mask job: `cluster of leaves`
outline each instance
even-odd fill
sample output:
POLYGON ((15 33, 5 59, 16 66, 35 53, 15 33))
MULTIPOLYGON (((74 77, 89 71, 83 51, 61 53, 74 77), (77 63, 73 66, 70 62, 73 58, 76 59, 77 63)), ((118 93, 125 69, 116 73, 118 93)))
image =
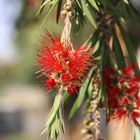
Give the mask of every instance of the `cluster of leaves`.
POLYGON ((48 136, 49 138, 53 139, 54 137, 57 138, 60 133, 65 131, 64 122, 62 115, 61 107, 62 101, 62 93, 61 93, 62 91, 58 93, 55 98, 54 103, 50 112, 48 115, 47 120, 45 124, 45 128, 43 132, 40 134, 44 134, 47 130, 48 136))
MULTIPOLYGON (((134 8, 130 0, 113 0, 112 2, 109 0, 73 0, 75 5, 74 6, 75 12, 74 23, 78 24, 79 26, 80 27, 86 23, 86 19, 88 19, 88 20, 95 29, 97 28, 96 16, 102 6, 106 8, 112 15, 120 20, 121 18, 122 22, 126 17, 131 16, 135 13, 138 14, 137 10, 134 8), (115 4, 114 6, 114 3, 117 3, 117 5, 115 4)), ((40 5, 38 11, 36 12, 36 16, 39 17, 42 13, 44 11, 46 12, 44 9, 48 9, 46 15, 44 19, 44 22, 48 17, 53 11, 55 8, 57 11, 56 16, 56 20, 57 24, 59 21, 60 15, 62 8, 62 4, 66 1, 62 0, 36 0, 40 5)))

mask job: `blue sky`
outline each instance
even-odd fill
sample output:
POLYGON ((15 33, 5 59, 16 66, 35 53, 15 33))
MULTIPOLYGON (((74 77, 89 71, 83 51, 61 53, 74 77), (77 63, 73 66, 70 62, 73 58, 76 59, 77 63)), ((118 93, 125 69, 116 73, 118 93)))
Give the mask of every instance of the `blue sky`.
POLYGON ((20 14, 22 7, 22 0, 0 0, 0 61, 9 62, 11 62, 15 57, 17 53, 16 52, 14 45, 14 40, 16 33, 16 31, 15 24, 17 20, 20 15, 20 14))

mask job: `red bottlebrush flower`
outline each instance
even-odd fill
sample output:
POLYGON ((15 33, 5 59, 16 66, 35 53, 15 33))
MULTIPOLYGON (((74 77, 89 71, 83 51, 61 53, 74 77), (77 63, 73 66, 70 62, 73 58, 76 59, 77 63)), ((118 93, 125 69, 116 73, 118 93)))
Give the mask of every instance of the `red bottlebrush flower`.
POLYGON ((71 75, 67 73, 62 73, 61 75, 61 79, 64 85, 70 84, 71 79, 71 75))
POLYGON ((137 102, 135 103, 137 108, 140 108, 140 100, 137 100, 139 101, 135 101, 137 102))
POLYGON ((55 80, 52 78, 50 78, 44 82, 46 86, 47 86, 49 90, 53 89, 57 84, 55 80))
POLYGON ((109 108, 114 108, 118 107, 118 102, 117 98, 113 97, 112 98, 108 98, 108 104, 109 108))
POLYGON ((130 65, 132 66, 128 66, 123 69, 123 73, 127 75, 128 76, 133 76, 134 74, 134 66, 130 65))
POLYGON ((139 92, 137 92, 134 97, 135 97, 136 100, 140 100, 140 96, 139 92))
POLYGON ((115 70, 113 68, 107 67, 103 69, 103 75, 106 77, 110 77, 111 76, 112 77, 115 72, 115 70))
POLYGON ((57 80, 57 84, 62 84, 64 87, 64 89, 68 89, 69 94, 73 94, 79 90, 77 90, 78 88, 76 87, 79 87, 83 81, 83 79, 90 65, 91 66, 92 65, 91 60, 92 60, 91 55, 91 51, 87 50, 87 48, 79 48, 75 50, 72 47, 72 43, 66 40, 65 43, 61 43, 59 38, 53 37, 48 33, 48 38, 46 39, 45 37, 45 42, 42 43, 42 47, 38 57, 38 63, 42 68, 36 73, 41 73, 40 77, 41 76, 45 76, 53 78, 53 80, 51 80, 45 81, 46 84, 49 90, 56 86, 56 78, 57 80))
POLYGON ((104 81, 107 86, 111 84, 112 82, 113 84, 113 78, 111 77, 104 77, 104 81))
POLYGON ((38 59, 38 61, 39 65, 43 67, 44 69, 44 71, 45 73, 51 71, 61 72, 63 68, 63 65, 61 61, 57 55, 56 56, 52 49, 47 47, 49 46, 44 46, 44 47, 40 52, 38 59))
POLYGON ((71 75, 73 75, 75 77, 79 78, 83 77, 86 72, 88 69, 88 68, 91 64, 91 59, 90 55, 91 57, 91 53, 90 51, 86 51, 86 48, 78 48, 74 53, 71 59, 68 64, 69 70, 71 75))
POLYGON ((47 45, 48 47, 48 44, 50 48, 51 47, 53 51, 60 52, 62 52, 63 48, 64 49, 63 45, 60 40, 59 38, 52 36, 47 30, 47 37, 49 38, 45 39, 45 43, 43 45, 45 44, 45 47, 47 45))
POLYGON ((133 95, 137 93, 138 93, 139 89, 135 88, 136 87, 131 87, 127 89, 126 92, 127 93, 131 95, 133 95))
POLYGON ((119 82, 121 85, 125 83, 126 80, 125 79, 123 75, 119 75, 119 82))
POLYGON ((127 114, 126 110, 125 110, 121 108, 119 109, 117 109, 116 112, 117 118, 120 119, 123 117, 126 117, 126 112, 127 114))
POLYGON ((130 79, 129 83, 130 87, 137 88, 139 88, 140 87, 139 84, 140 80, 136 77, 132 79, 130 79))
POLYGON ((140 117, 140 112, 132 111, 131 115, 132 119, 135 119, 140 117))
POLYGON ((120 92, 120 88, 117 86, 113 87, 107 88, 107 92, 108 96, 117 96, 120 92))
POLYGON ((61 55, 65 60, 69 60, 71 56, 71 54, 69 50, 66 50, 62 51, 61 55))
POLYGON ((119 104, 122 106, 127 106, 130 102, 128 98, 127 97, 124 97, 120 98, 119 104))
POLYGON ((77 93, 79 88, 75 85, 70 85, 67 90, 68 94, 76 94, 77 93))
POLYGON ((62 52, 63 50, 63 45, 60 41, 59 39, 53 39, 52 44, 53 42, 53 50, 58 52, 62 52))

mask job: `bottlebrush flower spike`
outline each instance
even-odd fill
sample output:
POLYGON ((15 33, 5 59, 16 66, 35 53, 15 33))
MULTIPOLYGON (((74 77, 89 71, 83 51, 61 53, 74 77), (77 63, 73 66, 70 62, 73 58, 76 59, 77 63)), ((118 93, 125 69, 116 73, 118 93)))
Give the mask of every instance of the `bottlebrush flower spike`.
POLYGON ((128 112, 124 109, 121 108, 116 110, 116 115, 118 119, 121 119, 122 117, 126 117, 127 113, 128 112))
POLYGON ((135 70, 133 65, 129 65, 131 66, 124 67, 123 69, 119 70, 119 73, 111 68, 105 68, 103 71, 103 75, 105 86, 106 91, 108 98, 108 106, 110 111, 109 118, 116 118, 120 119, 123 117, 130 116, 133 120, 135 123, 135 119, 139 117, 140 117, 140 111, 139 113, 140 107, 140 100, 139 96, 140 84, 140 79, 138 75, 136 75, 135 70), (109 82, 108 80, 109 78, 109 82))
POLYGON ((63 85, 64 89, 67 89, 68 93, 71 94, 77 93, 78 90, 82 82, 85 75, 86 75, 87 71, 92 64, 91 51, 86 48, 84 48, 82 47, 75 50, 73 48, 72 43, 66 40, 64 45, 60 40, 58 37, 55 37, 51 36, 48 32, 48 38, 43 42, 37 59, 38 63, 41 67, 41 71, 40 69, 37 73, 41 73, 41 76, 45 76, 50 79, 45 81, 45 85, 49 88, 47 89, 52 89, 57 85, 63 85))
POLYGON ((44 81, 44 83, 48 88, 50 90, 54 88, 57 84, 55 80, 53 78, 49 78, 49 79, 44 81))
POLYGON ((45 72, 45 74, 51 71, 61 72, 62 70, 62 63, 61 61, 54 52, 52 49, 45 45, 41 51, 40 50, 40 54, 38 58, 38 61, 40 65, 41 66, 44 68, 41 70, 45 72))
POLYGON ((78 48, 74 53, 71 59, 68 64, 69 69, 72 76, 75 76, 79 79, 84 75, 82 74, 86 74, 85 73, 88 68, 90 64, 91 66, 91 61, 88 61, 92 58, 90 58, 90 54, 89 50, 88 53, 85 48, 78 48))

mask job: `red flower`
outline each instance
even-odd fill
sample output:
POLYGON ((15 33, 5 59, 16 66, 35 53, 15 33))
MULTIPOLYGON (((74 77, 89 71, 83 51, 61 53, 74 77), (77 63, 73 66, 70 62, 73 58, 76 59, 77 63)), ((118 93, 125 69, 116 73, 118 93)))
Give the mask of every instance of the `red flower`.
POLYGON ((61 79, 64 85, 70 84, 71 79, 71 75, 67 73, 62 73, 61 75, 61 79))
POLYGON ((121 108, 119 109, 117 109, 116 112, 117 118, 120 119, 123 117, 125 117, 127 112, 125 112, 127 111, 121 108))
POLYGON ((62 59, 69 60, 71 57, 72 53, 70 53, 70 50, 66 50, 62 51, 61 56, 64 58, 62 59))
POLYGON ((126 80, 123 75, 119 75, 119 82, 122 86, 124 84, 126 80))
POLYGON ((127 89, 126 92, 127 93, 131 95, 137 94, 139 90, 140 89, 138 89, 134 87, 131 87, 127 89))
POLYGON ((61 72, 63 68, 63 66, 62 61, 58 58, 60 57, 56 55, 52 49, 47 46, 44 46, 40 52, 38 59, 38 61, 39 65, 43 67, 44 72, 47 73, 47 72, 52 71, 61 72))
POLYGON ((84 48, 78 48, 74 53, 71 59, 68 64, 68 67, 71 74, 72 75, 75 77, 79 78, 83 77, 86 72, 88 69, 88 68, 91 64, 91 59, 90 55, 91 55, 90 51, 86 51, 86 49, 84 48))
POLYGON ((120 89, 117 85, 116 87, 112 87, 108 88, 107 89, 108 96, 116 96, 120 93, 120 89))
POLYGON ((47 46, 50 47, 53 51, 57 52, 61 52, 63 49, 63 45, 60 40, 60 39, 55 36, 56 37, 52 36, 47 30, 47 39, 46 37, 44 38, 43 47, 47 46))
POLYGON ((139 93, 140 83, 140 79, 139 77, 135 75, 134 66, 131 65, 131 66, 126 67, 122 70, 119 71, 118 75, 115 75, 115 71, 114 71, 111 69, 106 69, 103 71, 104 81, 106 86, 106 90, 108 97, 108 106, 110 111, 110 115, 109 118, 113 116, 119 119, 123 118, 121 117, 126 117, 127 114, 130 114, 133 120, 139 117, 140 117, 140 112, 135 111, 134 109, 140 109, 140 98, 139 93), (119 77, 116 77, 117 76, 119 77), (118 85, 120 86, 117 86, 118 85))
POLYGON ((113 108, 119 107, 118 106, 118 102, 117 98, 113 97, 109 98, 108 99, 108 105, 110 109, 113 108))
POLYGON ((79 88, 75 85, 70 85, 67 90, 68 94, 76 94, 77 93, 79 88))
POLYGON ((130 102, 128 98, 127 97, 124 97, 120 98, 119 104, 122 106, 127 106, 130 102))
POLYGON ((131 115, 132 119, 135 119, 140 117, 140 112, 132 111, 131 115))
POLYGON ((115 70, 113 68, 107 67, 103 69, 103 75, 106 77, 110 77, 111 76, 112 77, 115 72, 115 70))
POLYGON ((87 71, 92 64, 91 61, 92 60, 91 55, 91 51, 87 50, 87 48, 79 48, 75 50, 72 47, 72 43, 67 41, 66 39, 65 44, 61 43, 59 38, 55 37, 52 37, 48 32, 48 39, 44 38, 45 40, 42 44, 42 45, 38 58, 38 63, 42 68, 36 73, 41 73, 40 77, 41 76, 45 76, 53 78, 55 80, 54 81, 50 80, 51 81, 45 82, 48 88, 48 89, 52 89, 56 84, 55 82, 57 78, 57 84, 61 84, 66 87, 63 88, 65 89, 68 88, 69 94, 74 93, 77 91, 77 87, 79 87, 83 81, 84 76, 86 75, 87 71))
POLYGON ((127 75, 128 76, 133 76, 134 74, 134 66, 132 65, 130 66, 128 66, 123 69, 123 73, 127 75))
POLYGON ((140 100, 136 101, 136 107, 139 108, 140 108, 140 100))
POLYGON ((111 82, 112 84, 114 79, 110 76, 111 77, 104 77, 104 81, 107 86, 111 84, 111 82))
POLYGON ((140 81, 138 77, 134 77, 136 78, 130 79, 129 83, 130 87, 137 88, 139 88, 139 83, 140 81))
POLYGON ((44 81, 44 83, 48 88, 50 90, 54 88, 57 84, 53 78, 49 78, 48 80, 44 81))

